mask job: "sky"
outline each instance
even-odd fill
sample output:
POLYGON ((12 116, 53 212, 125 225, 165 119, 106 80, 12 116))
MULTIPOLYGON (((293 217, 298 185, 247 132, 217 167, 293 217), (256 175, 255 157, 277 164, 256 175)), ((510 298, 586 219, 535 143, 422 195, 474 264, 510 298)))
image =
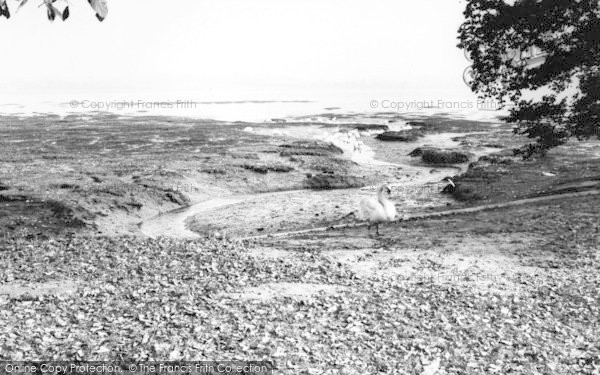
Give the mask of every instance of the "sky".
POLYGON ((187 93, 198 100, 253 99, 310 99, 314 96, 333 94, 367 96, 387 92, 402 98, 416 100, 437 95, 442 92, 469 94, 461 75, 469 64, 457 46, 457 30, 462 20, 464 1, 446 0, 197 0, 108 0, 109 14, 104 22, 98 22, 86 0, 70 0, 71 17, 66 21, 48 22, 41 0, 32 0, 17 14, 15 1, 8 0, 13 14, 10 20, 0 19, 2 42, 0 98, 51 97, 55 95, 144 95, 164 98, 173 93, 187 93))

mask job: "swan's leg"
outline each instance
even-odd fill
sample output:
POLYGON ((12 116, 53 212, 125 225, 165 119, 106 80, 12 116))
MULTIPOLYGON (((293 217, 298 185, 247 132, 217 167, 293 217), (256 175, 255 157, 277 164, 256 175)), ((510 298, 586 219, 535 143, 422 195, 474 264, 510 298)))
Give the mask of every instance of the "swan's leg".
POLYGON ((379 223, 376 223, 376 234, 379 236, 380 235, 379 230, 379 223))

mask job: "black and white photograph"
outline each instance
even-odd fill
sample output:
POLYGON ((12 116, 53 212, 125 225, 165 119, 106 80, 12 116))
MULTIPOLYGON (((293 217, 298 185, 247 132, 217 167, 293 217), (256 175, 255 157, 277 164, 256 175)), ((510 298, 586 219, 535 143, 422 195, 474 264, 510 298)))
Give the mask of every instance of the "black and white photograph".
POLYGON ((355 375, 371 374, 460 375, 465 374, 600 375, 600 0, 571 0, 0 0, 0 375, 197 375, 210 374, 355 375))

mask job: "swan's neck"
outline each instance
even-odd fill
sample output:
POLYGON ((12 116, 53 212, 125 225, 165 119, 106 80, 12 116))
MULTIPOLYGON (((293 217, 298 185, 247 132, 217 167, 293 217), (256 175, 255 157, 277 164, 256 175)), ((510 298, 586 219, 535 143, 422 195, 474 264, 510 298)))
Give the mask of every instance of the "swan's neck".
POLYGON ((386 202, 388 201, 386 197, 384 196, 383 191, 379 191, 378 194, 378 200, 382 205, 386 202))

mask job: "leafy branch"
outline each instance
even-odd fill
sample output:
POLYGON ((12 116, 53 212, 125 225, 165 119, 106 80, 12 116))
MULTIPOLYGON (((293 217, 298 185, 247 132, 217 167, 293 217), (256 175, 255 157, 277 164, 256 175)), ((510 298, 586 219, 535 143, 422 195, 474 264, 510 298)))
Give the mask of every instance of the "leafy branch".
POLYGON ((466 19, 459 31, 459 48, 466 50, 473 61, 473 79, 470 83, 471 89, 482 97, 495 98, 502 104, 514 103, 508 121, 516 124, 515 133, 525 135, 537 142, 515 151, 527 158, 536 154, 544 155, 549 149, 564 144, 571 138, 582 140, 600 137, 600 3, 596 0, 518 0, 511 3, 494 0, 468 0, 464 14, 466 19), (507 51, 524 51, 533 47, 545 52, 542 64, 515 64, 514 60, 507 58, 507 51), (533 94, 541 98, 534 100, 524 100, 523 96, 533 94))
MULTIPOLYGON (((69 4, 68 0, 43 0, 43 3, 38 6, 40 7, 45 6, 47 11, 47 16, 50 21, 54 21, 57 16, 64 21, 70 16, 69 4), (64 3, 64 7, 59 6, 64 3)), ((90 5, 95 12, 98 20, 102 21, 106 18, 108 11, 107 4, 107 0, 87 0, 90 5)), ((11 12, 6 1, 8 0, 0 0, 0 18, 4 15, 8 20, 11 16, 11 12)), ((28 3, 28 0, 16 0, 19 1, 17 12, 28 3)))

